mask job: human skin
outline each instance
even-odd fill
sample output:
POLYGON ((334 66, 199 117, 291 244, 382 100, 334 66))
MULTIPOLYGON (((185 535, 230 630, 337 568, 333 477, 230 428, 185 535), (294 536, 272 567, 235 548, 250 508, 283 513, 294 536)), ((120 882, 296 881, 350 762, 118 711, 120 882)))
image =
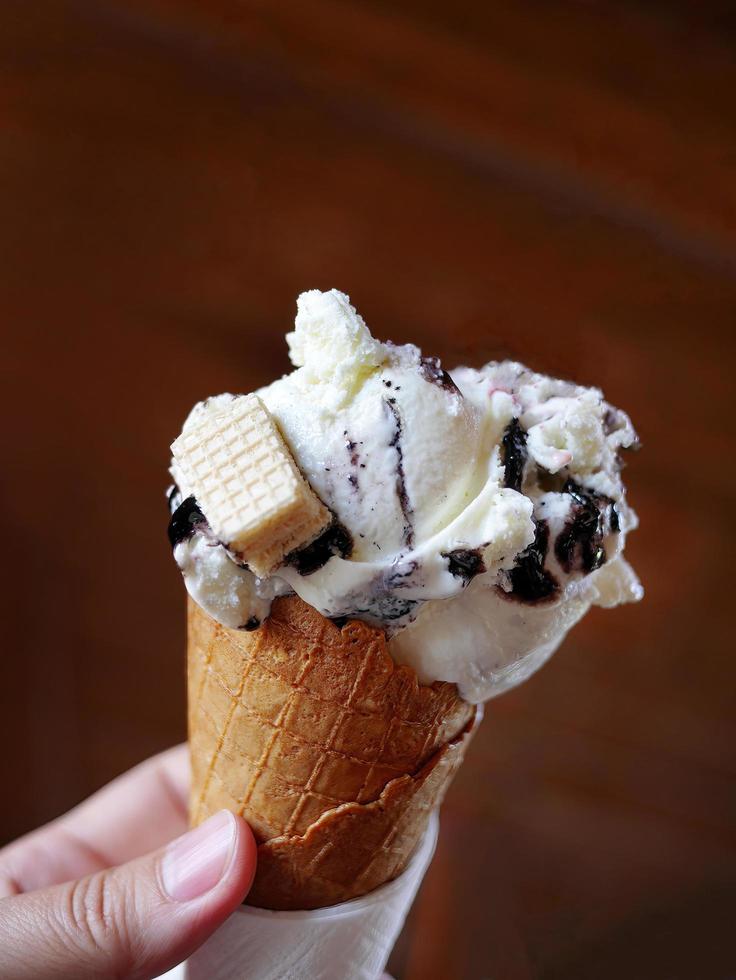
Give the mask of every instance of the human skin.
POLYGON ((152 758, 123 775, 65 815, 0 850, 0 975, 6 980, 109 977, 151 978, 171 969, 204 942, 245 898, 255 874, 256 848, 251 831, 242 819, 222 810, 197 829, 187 832, 188 755, 184 744, 152 758))

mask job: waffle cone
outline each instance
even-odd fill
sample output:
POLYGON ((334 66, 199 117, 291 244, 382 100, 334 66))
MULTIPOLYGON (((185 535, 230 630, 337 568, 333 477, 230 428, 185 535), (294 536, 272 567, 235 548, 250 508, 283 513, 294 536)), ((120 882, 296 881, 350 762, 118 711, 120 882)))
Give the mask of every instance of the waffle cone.
POLYGON ((247 902, 268 909, 306 909, 332 905, 366 893, 401 874, 462 759, 477 710, 461 699, 452 684, 420 685, 412 669, 393 664, 383 631, 352 620, 341 629, 295 596, 277 599, 267 620, 255 633, 226 629, 189 601, 189 730, 192 765, 191 817, 195 825, 222 807, 244 816, 252 828, 259 846, 257 875, 247 902))

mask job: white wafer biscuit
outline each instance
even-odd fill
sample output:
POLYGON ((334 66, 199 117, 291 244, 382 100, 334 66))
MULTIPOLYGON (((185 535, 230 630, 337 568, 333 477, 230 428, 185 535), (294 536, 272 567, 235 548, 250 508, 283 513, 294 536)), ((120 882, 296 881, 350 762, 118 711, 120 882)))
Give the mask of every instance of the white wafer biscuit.
POLYGON ((316 496, 301 474, 273 419, 259 398, 252 394, 235 398, 220 409, 207 414, 199 423, 178 437, 171 447, 176 463, 218 538, 244 559, 256 575, 263 576, 271 572, 289 552, 312 542, 331 521, 331 514, 316 496))

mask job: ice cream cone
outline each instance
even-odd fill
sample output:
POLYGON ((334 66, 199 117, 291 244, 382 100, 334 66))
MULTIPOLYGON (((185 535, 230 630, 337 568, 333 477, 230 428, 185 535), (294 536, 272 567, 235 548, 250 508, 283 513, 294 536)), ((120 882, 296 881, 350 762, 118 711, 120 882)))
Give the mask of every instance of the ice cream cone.
POLYGON ((340 628, 295 596, 275 600, 270 617, 254 633, 222 627, 191 600, 189 604, 189 729, 192 764, 191 818, 195 825, 223 806, 246 817, 259 843, 257 876, 248 900, 253 905, 275 909, 307 909, 329 906, 367 893, 401 874, 461 761, 476 720, 476 708, 460 698, 454 685, 438 682, 430 686, 420 685, 412 669, 396 666, 388 653, 384 632, 353 619, 340 628))

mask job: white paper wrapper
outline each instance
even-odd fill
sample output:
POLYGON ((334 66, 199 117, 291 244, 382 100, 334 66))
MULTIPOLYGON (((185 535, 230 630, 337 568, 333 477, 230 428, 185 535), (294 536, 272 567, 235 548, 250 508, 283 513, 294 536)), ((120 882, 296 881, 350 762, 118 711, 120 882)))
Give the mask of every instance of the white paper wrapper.
POLYGON ((362 898, 325 909, 310 911, 277 912, 244 906, 235 911, 217 932, 185 963, 164 975, 169 980, 348 980, 376 980, 382 972, 434 853, 438 834, 438 816, 432 814, 426 835, 404 873, 398 878, 362 898))

